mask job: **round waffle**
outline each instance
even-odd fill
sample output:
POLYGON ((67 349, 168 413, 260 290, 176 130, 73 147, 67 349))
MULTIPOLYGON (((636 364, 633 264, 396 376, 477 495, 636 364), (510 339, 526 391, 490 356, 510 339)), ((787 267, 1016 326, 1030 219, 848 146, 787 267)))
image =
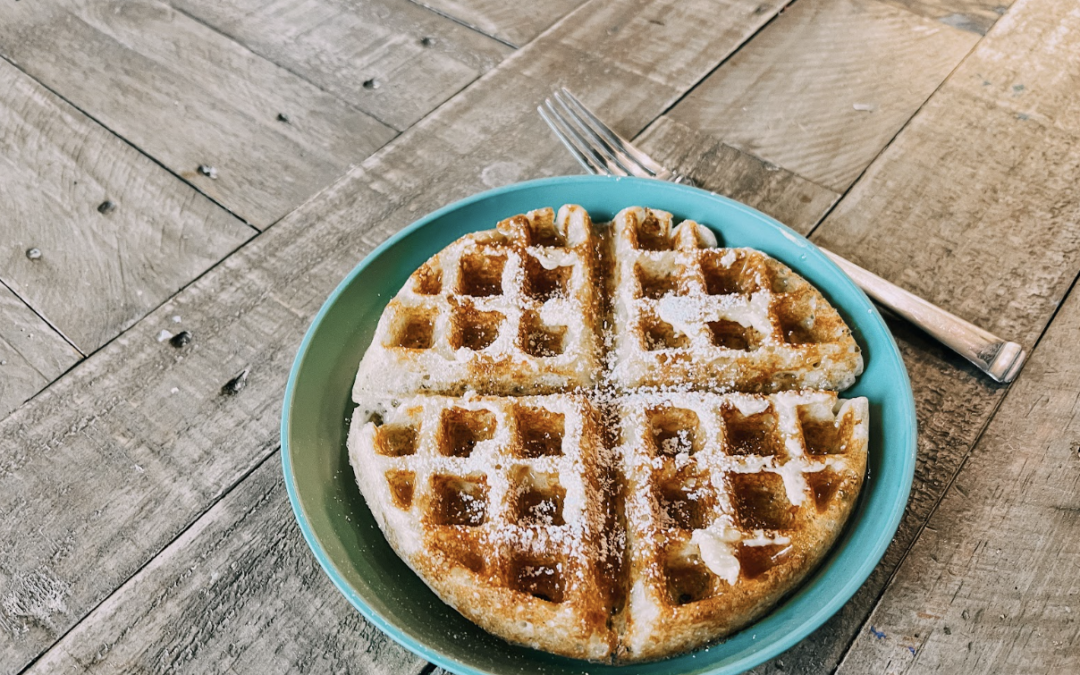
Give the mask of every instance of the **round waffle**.
POLYGON ((441 598, 475 623, 509 640, 564 655, 600 661, 656 659, 707 644, 756 619, 804 578, 830 547, 855 503, 865 473, 868 415, 866 399, 839 400, 834 390, 849 386, 862 369, 861 355, 844 322, 818 291, 788 268, 756 250, 718 248, 713 232, 689 220, 674 227, 670 214, 641 208, 625 209, 609 227, 595 227, 581 207, 565 206, 557 214, 546 208, 502 221, 496 229, 462 237, 425 263, 388 305, 358 371, 348 449, 360 488, 391 546, 441 598))

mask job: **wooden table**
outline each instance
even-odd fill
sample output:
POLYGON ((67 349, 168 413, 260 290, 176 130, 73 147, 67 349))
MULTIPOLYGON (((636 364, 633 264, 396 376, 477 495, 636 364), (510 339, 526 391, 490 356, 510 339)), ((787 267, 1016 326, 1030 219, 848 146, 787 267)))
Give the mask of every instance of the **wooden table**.
POLYGON ((910 503, 890 550, 858 594, 816 633, 756 673, 1080 672, 1080 296, 1071 290, 1080 270, 1080 11, 1074 0, 574 0, 505 3, 498 0, 8 0, 0 5, 0 672, 428 673, 435 670, 366 623, 319 570, 291 517, 280 470, 278 424, 287 371, 306 327, 333 287, 379 242, 421 215, 461 197, 519 180, 580 171, 536 115, 535 106, 558 85, 568 86, 625 135, 705 186, 761 209, 859 264, 1032 351, 1026 370, 1011 387, 998 386, 903 322, 891 322, 913 382, 920 425, 918 467, 910 503), (227 396, 222 387, 242 374, 244 387, 227 396))

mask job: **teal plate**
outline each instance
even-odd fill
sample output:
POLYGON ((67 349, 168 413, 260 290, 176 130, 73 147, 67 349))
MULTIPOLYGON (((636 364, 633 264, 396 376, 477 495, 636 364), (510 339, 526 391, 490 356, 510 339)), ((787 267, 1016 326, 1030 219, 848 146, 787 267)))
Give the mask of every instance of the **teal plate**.
POLYGON ((365 617, 414 653, 457 674, 548 674, 729 674, 741 672, 783 652, 820 626, 854 594, 881 558, 897 527, 907 501, 915 467, 916 425, 910 382, 896 346, 878 311, 848 277, 803 237, 754 209, 703 190, 654 180, 584 176, 546 179, 508 186, 468 198, 427 216, 390 238, 364 259, 328 298, 308 330, 292 367, 285 395, 281 434, 285 484, 303 535, 334 584, 365 617), (841 312, 863 350, 867 370, 845 396, 867 396, 871 412, 869 474, 851 521, 827 559, 805 583, 764 618, 721 643, 693 653, 645 665, 601 666, 511 645, 477 627, 442 602, 400 561, 383 537, 358 491, 347 458, 346 441, 352 379, 384 307, 415 269, 450 242, 467 233, 490 228, 502 218, 544 206, 558 207, 565 203, 581 204, 600 222, 627 206, 644 205, 673 212, 677 219, 690 218, 714 228, 724 245, 754 247, 774 256, 816 285, 841 312))

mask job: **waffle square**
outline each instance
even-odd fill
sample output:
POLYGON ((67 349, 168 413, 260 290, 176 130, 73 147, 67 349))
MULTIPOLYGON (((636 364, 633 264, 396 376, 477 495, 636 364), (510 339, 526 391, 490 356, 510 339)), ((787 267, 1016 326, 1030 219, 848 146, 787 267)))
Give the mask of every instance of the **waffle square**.
POLYGON ((617 401, 622 443, 617 452, 627 492, 625 506, 629 591, 621 619, 622 657, 631 660, 651 659, 713 642, 718 632, 729 633, 753 621, 813 569, 833 541, 853 507, 865 476, 868 414, 866 399, 840 401, 834 392, 804 391, 769 395, 688 393, 630 395, 617 401))
POLYGON ((611 655, 617 641, 607 622, 612 606, 610 576, 614 548, 609 546, 608 510, 610 478, 606 476, 599 413, 583 395, 555 395, 513 398, 417 396, 380 411, 367 410, 354 417, 349 439, 350 460, 368 504, 397 553, 446 601, 475 623, 512 641, 580 658, 602 659, 611 655))
POLYGON ((743 248, 719 248, 712 231, 689 219, 674 227, 669 213, 634 206, 618 213, 612 226, 614 253, 614 304, 615 342, 612 376, 623 387, 692 385, 700 389, 768 392, 794 388, 821 388, 841 390, 853 384, 863 367, 861 353, 842 318, 816 289, 781 263, 757 251, 743 248))
POLYGON ((406 395, 423 391, 442 394, 462 394, 468 389, 493 394, 525 394, 548 393, 592 385, 600 372, 596 263, 599 242, 588 214, 578 206, 564 206, 557 215, 549 207, 500 221, 496 229, 465 236, 453 243, 415 271, 381 316, 371 345, 361 362, 354 393, 359 399, 373 392, 406 395))

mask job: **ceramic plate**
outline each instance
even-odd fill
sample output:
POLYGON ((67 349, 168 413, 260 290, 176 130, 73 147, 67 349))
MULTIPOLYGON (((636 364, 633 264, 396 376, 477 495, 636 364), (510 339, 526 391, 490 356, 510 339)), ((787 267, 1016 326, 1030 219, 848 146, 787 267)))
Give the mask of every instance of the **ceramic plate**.
POLYGON ((292 367, 285 395, 281 434, 285 484, 303 535, 334 584, 365 617, 414 653, 455 673, 544 674, 728 674, 741 672, 785 651, 818 627, 850 598, 872 571, 894 534, 907 501, 915 466, 916 424, 910 384, 895 343, 876 309, 854 283, 803 237, 754 209, 702 190, 653 180, 584 176, 547 179, 508 186, 471 197, 426 216, 391 238, 366 257, 328 298, 308 330, 292 367), (869 475, 850 523, 827 559, 803 586, 764 618, 717 645, 665 661, 621 667, 594 665, 511 645, 477 627, 440 601, 392 551, 365 505, 348 464, 346 442, 353 377, 383 309, 414 269, 450 242, 469 232, 492 228, 499 219, 544 206, 558 207, 565 203, 581 204, 600 223, 626 206, 641 205, 670 211, 679 219, 691 218, 716 230, 723 245, 754 247, 774 256, 817 286, 845 317, 863 351, 867 370, 844 396, 866 396, 870 403, 869 475))

